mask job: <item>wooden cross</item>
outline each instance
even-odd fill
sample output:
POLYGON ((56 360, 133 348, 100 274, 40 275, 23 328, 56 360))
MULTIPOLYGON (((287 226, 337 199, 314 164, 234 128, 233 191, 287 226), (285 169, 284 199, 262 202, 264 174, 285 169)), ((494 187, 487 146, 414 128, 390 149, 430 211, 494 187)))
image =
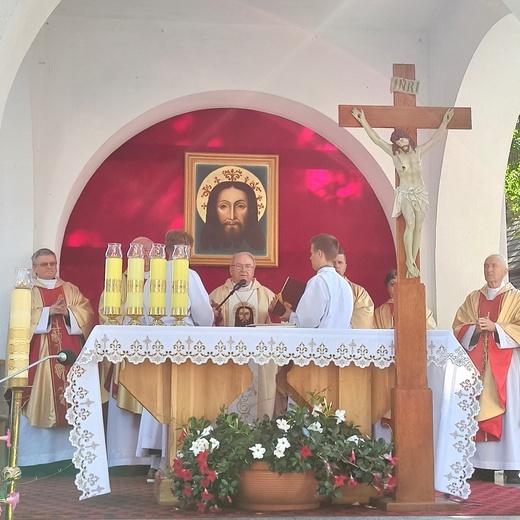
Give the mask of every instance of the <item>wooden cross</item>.
MULTIPOLYGON (((396 469, 397 481, 395 500, 379 501, 379 505, 385 509, 399 511, 452 509, 458 507, 452 502, 435 499, 433 464, 433 422, 432 395, 427 383, 426 330, 426 310, 424 286, 418 278, 406 278, 405 252, 403 243, 404 221, 402 214, 396 221, 398 283, 396 287, 395 310, 395 344, 396 384, 392 391, 392 424, 396 455, 398 459, 396 469)), ((417 107, 415 96, 400 92, 394 92, 394 106, 339 105, 339 125, 343 127, 361 127, 351 112, 353 108, 362 109, 370 125, 374 128, 399 128, 406 131, 417 143, 417 128, 437 130, 448 107, 417 107)), ((471 129, 471 108, 457 108, 447 129, 471 129)), ((415 80, 415 66, 407 64, 393 64, 393 77, 415 80)), ((396 171, 396 187, 400 181, 396 171)))

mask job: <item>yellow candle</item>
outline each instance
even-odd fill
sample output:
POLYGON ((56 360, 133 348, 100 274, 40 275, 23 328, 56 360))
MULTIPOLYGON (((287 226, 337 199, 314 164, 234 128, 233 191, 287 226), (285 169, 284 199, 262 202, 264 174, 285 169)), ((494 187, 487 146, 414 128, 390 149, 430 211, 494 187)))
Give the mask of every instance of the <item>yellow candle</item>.
POLYGON ((31 322, 31 290, 29 289, 15 288, 11 294, 10 317, 9 324, 11 328, 30 328, 31 322))
POLYGON ((173 260, 172 265, 172 315, 176 316, 187 312, 188 302, 188 282, 189 262, 187 259, 179 258, 173 260))
POLYGON ((122 263, 122 258, 112 257, 108 257, 105 261, 105 276, 104 299, 104 305, 105 309, 111 308, 117 310, 116 314, 120 314, 121 298, 122 263))
POLYGON ((164 258, 152 258, 150 261, 150 281, 149 288, 150 292, 149 299, 149 304, 150 308, 160 308, 165 309, 166 305, 166 275, 167 263, 164 258))
MULTIPOLYGON (((11 294, 10 313, 7 352, 7 376, 25 367, 29 364, 30 335, 31 319, 31 290, 27 288, 15 288, 11 294)), ((8 385, 11 387, 22 387, 28 385, 28 373, 23 371, 20 375, 10 379, 8 385)))
POLYGON ((137 312, 142 312, 143 306, 143 296, 144 274, 144 259, 139 257, 132 257, 128 259, 127 282, 127 294, 126 309, 132 311, 129 313, 134 314, 137 312))

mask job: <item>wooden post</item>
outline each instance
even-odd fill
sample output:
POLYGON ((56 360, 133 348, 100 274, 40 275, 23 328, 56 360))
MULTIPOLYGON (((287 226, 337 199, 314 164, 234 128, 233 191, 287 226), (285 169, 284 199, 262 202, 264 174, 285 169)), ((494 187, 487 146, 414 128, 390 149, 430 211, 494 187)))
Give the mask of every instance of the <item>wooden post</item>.
MULTIPOLYGON (((392 392, 392 423, 395 447, 397 483, 394 500, 380 499, 376 501, 377 505, 385 510, 400 511, 458 509, 458 503, 435 498, 434 481, 433 424, 432 395, 427 383, 426 330, 426 318, 425 289, 419 278, 406 278, 406 269, 403 236, 405 224, 402 214, 396 220, 398 282, 396 287, 395 310, 396 385, 392 392)), ((382 107, 351 105, 340 105, 339 110, 339 125, 345 127, 360 127, 359 122, 350 114, 353 108, 363 109, 368 122, 374 128, 399 128, 405 130, 417 141, 417 128, 438 128, 448 107, 416 107, 415 95, 394 91, 394 106, 382 107)), ((469 108, 457 108, 448 128, 471 129, 471 112, 469 108)), ((393 76, 415 80, 415 65, 394 64, 393 76)), ((399 183, 399 178, 396 171, 396 187, 399 183)), ((420 266, 418 257, 416 261, 420 266)))

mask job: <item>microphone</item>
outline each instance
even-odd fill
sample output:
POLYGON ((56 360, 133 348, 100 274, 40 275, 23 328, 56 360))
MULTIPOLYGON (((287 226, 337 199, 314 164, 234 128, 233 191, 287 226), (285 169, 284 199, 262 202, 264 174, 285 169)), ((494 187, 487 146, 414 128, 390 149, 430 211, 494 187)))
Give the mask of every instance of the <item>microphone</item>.
POLYGON ((70 366, 74 364, 74 363, 77 358, 77 353, 67 349, 59 352, 58 354, 46 356, 27 366, 22 368, 0 380, 0 384, 1 384, 8 380, 41 363, 46 360, 56 358, 59 363, 66 366, 70 366))
POLYGON ((60 351, 57 356, 57 361, 61 364, 65 366, 72 366, 76 360, 77 359, 77 355, 74 351, 67 349, 66 350, 60 351))
POLYGON ((244 279, 240 279, 238 283, 234 285, 232 292, 233 293, 237 290, 243 287, 247 284, 247 281, 244 279))
POLYGON ((222 302, 216 307, 216 311, 218 311, 222 306, 231 296, 233 294, 239 289, 247 285, 247 281, 245 279, 241 279, 240 281, 235 284, 233 288, 222 302))

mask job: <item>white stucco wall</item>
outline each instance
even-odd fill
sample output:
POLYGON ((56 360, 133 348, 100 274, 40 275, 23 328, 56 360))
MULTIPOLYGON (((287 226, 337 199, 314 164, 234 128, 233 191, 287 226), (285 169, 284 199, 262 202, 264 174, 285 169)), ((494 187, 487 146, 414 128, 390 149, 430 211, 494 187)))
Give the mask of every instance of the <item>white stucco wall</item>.
MULTIPOLYGON (((2 258, 5 266, 0 273, 0 307, 7 312, 0 312, 0 338, 7 338, 9 315, 10 292, 13 287, 15 267, 31 267, 30 258, 33 251, 33 225, 34 219, 33 186, 32 127, 26 67, 22 66, 19 72, 4 112, 0 133, 0 175, 2 179, 2 187, 0 191, 0 221, 1 237, 4 247, 2 258)), ((5 351, 5 342, 0 342, 0 359, 5 351)))

